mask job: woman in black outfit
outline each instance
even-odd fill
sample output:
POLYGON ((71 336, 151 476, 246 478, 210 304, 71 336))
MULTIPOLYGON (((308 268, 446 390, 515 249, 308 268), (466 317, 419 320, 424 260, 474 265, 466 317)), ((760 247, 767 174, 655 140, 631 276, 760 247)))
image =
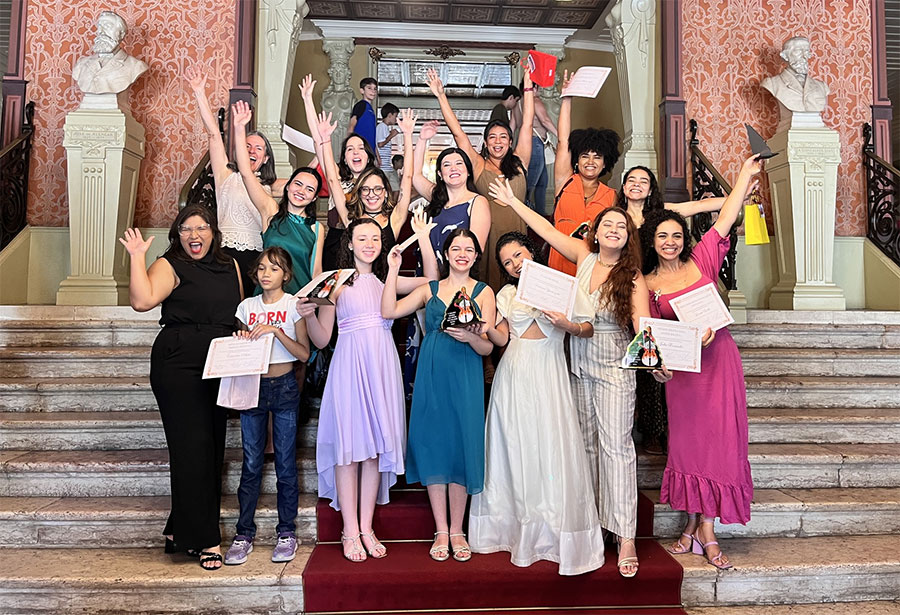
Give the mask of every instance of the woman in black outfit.
POLYGON ((184 549, 190 554, 199 554, 201 566, 210 571, 222 566, 219 521, 221 490, 221 475, 224 457, 226 417, 224 409, 216 405, 219 379, 201 380, 209 343, 213 338, 231 335, 234 330, 236 308, 242 299, 240 274, 236 262, 221 251, 221 236, 215 216, 203 206, 188 206, 178 214, 168 234, 169 246, 163 255, 147 269, 146 254, 153 238, 143 240, 138 229, 127 229, 121 242, 131 256, 130 277, 130 303, 136 311, 145 312, 161 304, 161 330, 154 343, 151 354, 150 382, 160 410, 169 453, 171 489, 171 511, 165 530, 167 552, 184 549))

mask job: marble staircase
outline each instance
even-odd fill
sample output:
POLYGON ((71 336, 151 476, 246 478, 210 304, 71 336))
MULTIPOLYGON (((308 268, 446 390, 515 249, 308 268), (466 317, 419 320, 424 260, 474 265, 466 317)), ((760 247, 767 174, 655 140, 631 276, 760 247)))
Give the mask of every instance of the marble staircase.
MULTIPOLYGON (((288 565, 270 563, 265 545, 245 565, 210 574, 185 557, 163 555, 159 533, 168 508, 167 458, 161 426, 148 382, 149 348, 157 332, 158 313, 137 314, 127 308, 52 308, 0 307, 0 519, 6 525, 12 565, 0 567, 0 612, 171 612, 296 613, 302 606, 301 574, 309 549, 288 565)), ((900 533, 900 313, 872 312, 831 313, 750 311, 747 324, 731 327, 744 359, 750 418, 750 455, 756 493, 748 526, 724 526, 717 530, 737 569, 721 573, 691 554, 679 560, 685 568, 683 600, 696 615, 716 609, 737 615, 821 612, 812 607, 780 607, 775 605, 826 602, 847 603, 849 613, 900 613, 900 533)), ((315 531, 315 418, 303 430, 299 455, 302 487, 298 533, 310 545, 315 531)), ((236 492, 240 469, 240 437, 237 419, 229 420, 222 535, 230 537, 237 513, 236 492)), ((275 520, 274 474, 269 466, 257 517, 262 546, 275 520)), ((639 461, 639 485, 656 503, 664 458, 641 455, 639 461)), ((663 505, 656 504, 655 529, 662 539, 677 535, 682 519, 663 505)))

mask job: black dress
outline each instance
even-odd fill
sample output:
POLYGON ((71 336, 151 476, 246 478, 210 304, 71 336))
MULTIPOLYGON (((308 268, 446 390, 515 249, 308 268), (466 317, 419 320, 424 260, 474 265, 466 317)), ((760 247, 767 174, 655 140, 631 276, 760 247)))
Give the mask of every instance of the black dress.
POLYGON ((161 330, 154 343, 151 354, 150 383, 160 411, 169 451, 171 494, 171 512, 163 534, 173 534, 175 542, 180 549, 200 549, 221 544, 219 521, 221 493, 221 474, 224 460, 226 412, 216 404, 219 380, 201 378, 210 341, 215 338, 230 335, 235 329, 235 313, 240 300, 240 291, 234 262, 218 263, 209 252, 203 259, 186 261, 170 255, 163 256, 173 268, 180 283, 162 303, 161 330))

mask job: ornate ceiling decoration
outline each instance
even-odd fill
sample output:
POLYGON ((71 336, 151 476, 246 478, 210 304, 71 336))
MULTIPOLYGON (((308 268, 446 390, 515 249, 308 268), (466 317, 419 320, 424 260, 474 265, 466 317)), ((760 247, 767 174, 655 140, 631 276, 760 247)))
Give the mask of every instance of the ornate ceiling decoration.
POLYGON ((591 28, 611 0, 378 0, 308 0, 309 19, 333 19, 462 24, 531 27, 548 27, 591 28))

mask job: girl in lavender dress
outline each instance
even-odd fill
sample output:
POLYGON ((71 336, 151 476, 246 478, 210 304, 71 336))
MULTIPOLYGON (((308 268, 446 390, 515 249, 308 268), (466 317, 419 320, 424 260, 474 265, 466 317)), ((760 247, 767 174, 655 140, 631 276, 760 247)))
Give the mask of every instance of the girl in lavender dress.
MULTIPOLYGON (((661 488, 661 502, 689 514, 682 536, 668 550, 675 555, 692 552, 705 555, 710 564, 722 570, 733 566, 718 545, 713 529, 716 516, 724 524, 749 522, 753 487, 748 454, 748 424, 744 378, 739 351, 728 330, 722 327, 714 336, 708 330, 704 342, 701 373, 653 373, 657 380, 666 381, 669 428, 669 452, 661 488)), ((651 316, 677 320, 671 301, 687 292, 716 282, 721 264, 730 246, 729 235, 746 195, 752 188, 752 177, 761 171, 761 161, 752 156, 745 161, 733 190, 727 197, 715 224, 691 250, 685 220, 678 214, 667 209, 651 213, 641 228, 647 286, 651 294, 651 316)))
MULTIPOLYGON (((306 318, 310 339, 320 348, 328 344, 337 317, 338 337, 321 404, 316 449, 319 496, 331 500, 331 506, 341 512, 343 521, 342 540, 344 555, 349 561, 360 562, 366 559, 366 551, 373 558, 386 557, 387 549, 375 536, 372 525, 375 505, 388 503, 390 488, 404 471, 404 454, 406 445, 405 408, 399 360, 391 333, 392 321, 381 317, 381 299, 386 271, 381 226, 371 218, 358 218, 348 226, 338 263, 343 268, 355 268, 356 274, 334 293, 335 306, 322 306, 315 314, 316 306, 305 299, 299 300, 297 310, 306 318)), ((435 256, 430 249, 424 215, 414 217, 413 227, 423 248, 423 262, 428 278, 400 278, 397 285, 405 294, 439 276, 435 256)), ((399 247, 390 253, 390 259, 400 259, 399 247)))

